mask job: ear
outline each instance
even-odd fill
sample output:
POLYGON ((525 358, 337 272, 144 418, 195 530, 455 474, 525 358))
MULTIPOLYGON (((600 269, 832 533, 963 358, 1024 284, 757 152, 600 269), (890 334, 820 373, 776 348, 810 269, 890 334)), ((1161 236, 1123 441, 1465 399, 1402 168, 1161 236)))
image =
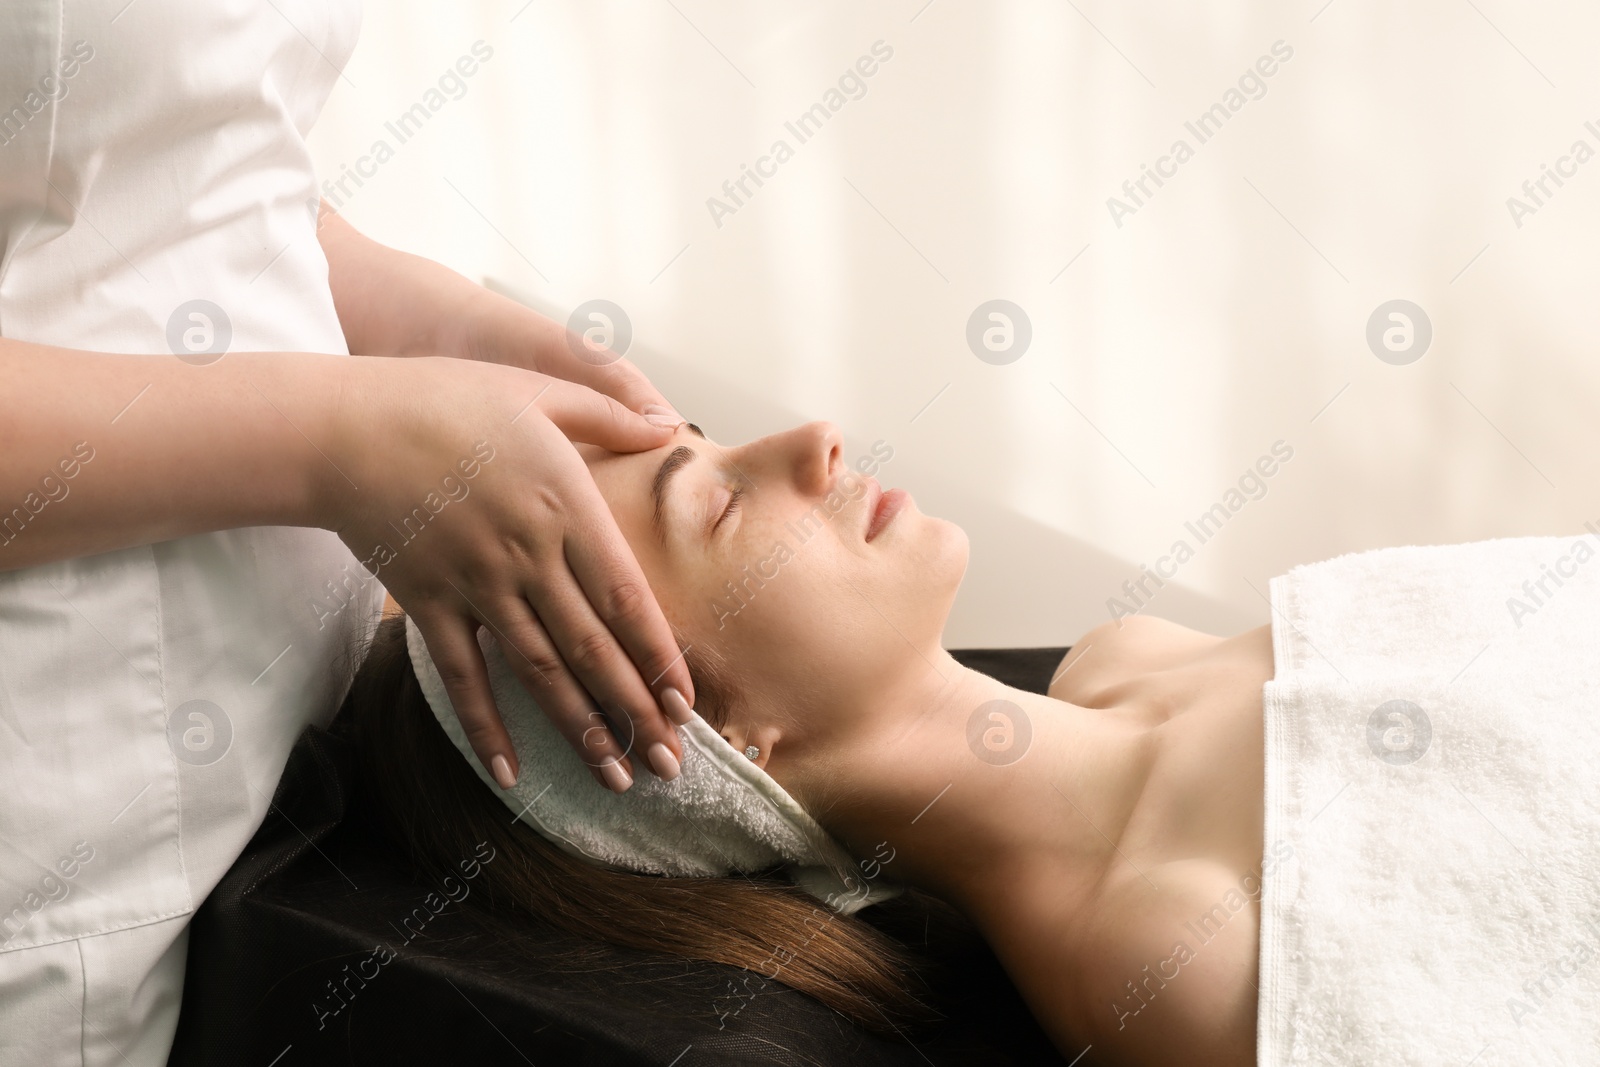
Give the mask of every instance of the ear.
MULTIPOLYGON (((722 731, 721 735, 735 751, 743 754, 747 753, 748 746, 757 743, 747 740, 747 732, 742 728, 729 726, 722 731)), ((765 751, 761 751, 759 757, 755 762, 759 765, 766 755, 765 751)), ((762 747, 757 744, 758 748, 762 747)))
POLYGON ((730 726, 722 731, 722 735, 736 751, 744 754, 751 745, 759 751, 753 762, 764 771, 782 740, 782 731, 775 727, 767 726, 747 728, 730 726))

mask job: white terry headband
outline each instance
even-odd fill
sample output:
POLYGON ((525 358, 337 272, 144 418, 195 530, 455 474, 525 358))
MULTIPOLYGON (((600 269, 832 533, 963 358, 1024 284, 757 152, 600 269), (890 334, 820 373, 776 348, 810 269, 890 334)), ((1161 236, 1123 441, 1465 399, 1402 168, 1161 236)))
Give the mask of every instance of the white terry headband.
POLYGON ((596 784, 583 761, 544 714, 506 663, 499 646, 486 628, 479 632, 494 699, 519 757, 520 777, 513 789, 501 791, 473 752, 418 628, 406 617, 407 646, 413 669, 435 718, 481 780, 522 820, 564 851, 602 866, 669 876, 726 876, 783 866, 793 882, 844 915, 898 894, 901 888, 862 875, 851 857, 773 778, 728 743, 698 715, 677 730, 684 756, 679 777, 670 783, 641 773, 627 791, 618 795, 596 784))

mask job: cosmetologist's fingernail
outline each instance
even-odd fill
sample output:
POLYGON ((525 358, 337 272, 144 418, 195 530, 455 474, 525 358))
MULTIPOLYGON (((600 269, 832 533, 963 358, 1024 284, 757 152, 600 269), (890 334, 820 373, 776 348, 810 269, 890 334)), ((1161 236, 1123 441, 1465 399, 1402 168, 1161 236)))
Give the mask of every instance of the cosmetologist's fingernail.
POLYGON ((656 742, 650 746, 647 753, 651 767, 662 780, 670 781, 678 777, 681 772, 681 767, 679 762, 668 747, 664 743, 656 742))
POLYGON ((660 700, 664 712, 671 721, 678 725, 685 725, 693 719, 694 713, 681 692, 674 687, 666 687, 661 691, 660 700))
POLYGON ((633 783, 632 777, 620 760, 613 757, 608 759, 600 765, 600 772, 606 782, 607 786, 617 793, 625 792, 633 783))
POLYGON ((646 420, 657 426, 675 427, 683 424, 687 421, 675 411, 668 407, 657 404, 651 404, 644 407, 642 412, 646 420))
POLYGON ((503 754, 496 754, 491 761, 491 772, 495 780, 503 790, 509 790, 515 786, 517 780, 511 769, 509 762, 503 754))

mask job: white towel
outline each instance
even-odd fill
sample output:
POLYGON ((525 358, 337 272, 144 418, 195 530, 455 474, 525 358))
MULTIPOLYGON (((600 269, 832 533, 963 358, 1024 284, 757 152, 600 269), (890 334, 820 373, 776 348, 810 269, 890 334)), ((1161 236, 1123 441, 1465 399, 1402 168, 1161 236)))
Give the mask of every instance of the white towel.
POLYGON ((1270 583, 1276 675, 1265 688, 1266 849, 1291 854, 1263 879, 1258 1038, 1261 1065, 1597 1065, 1600 1054, 1600 716, 1600 528, 1583 535, 1371 551, 1294 569, 1270 583))
POLYGON ((501 791, 472 751, 420 632, 407 616, 407 645, 412 666, 434 715, 476 774, 520 819, 567 852, 603 866, 670 876, 724 876, 782 867, 798 886, 846 915, 901 891, 880 877, 878 865, 868 860, 862 871, 845 850, 768 774, 735 749, 698 716, 677 729, 684 755, 680 777, 668 783, 641 772, 630 789, 619 795, 596 784, 580 757, 552 725, 511 670, 493 636, 486 629, 479 632, 495 700, 519 757, 520 777, 514 789, 501 791))

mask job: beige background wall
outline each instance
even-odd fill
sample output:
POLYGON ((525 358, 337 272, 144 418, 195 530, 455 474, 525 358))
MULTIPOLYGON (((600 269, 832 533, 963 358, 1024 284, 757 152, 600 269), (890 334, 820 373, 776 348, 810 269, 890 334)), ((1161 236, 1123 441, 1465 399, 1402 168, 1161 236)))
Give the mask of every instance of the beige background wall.
POLYGON ((383 138, 395 153, 337 199, 367 233, 508 289, 558 317, 596 296, 621 304, 635 327, 631 356, 712 436, 737 441, 815 417, 838 421, 854 454, 884 439, 896 453, 879 477, 968 529, 974 558, 946 638, 953 645, 1064 644, 1108 616, 1107 599, 1183 537, 1197 550, 1148 610, 1220 633, 1266 621, 1265 581, 1296 563, 1375 546, 1577 531, 1600 518, 1596 293, 1600 286, 1600 159, 1562 164, 1572 174, 1518 225, 1506 201, 1581 140, 1600 152, 1600 72, 1593 60, 1600 15, 1575 3, 1315 1, 1311 3, 755 3, 727 1, 385 3, 368 3, 361 45, 311 140, 321 174, 335 179, 383 138), (1006 366, 978 360, 965 339, 969 315, 994 297, 1019 304, 1032 324, 1031 346, 1006 366), (1366 342, 1368 317, 1393 298, 1420 305, 1434 332, 1424 356, 1404 366, 1380 361, 1366 342), (1204 546, 1186 528, 1280 440, 1294 453, 1204 546), (785 129, 879 40, 894 52, 804 145, 785 129), (494 52, 404 145, 386 128, 481 39, 494 52), (782 137, 794 153, 719 226, 705 202, 782 137), (1183 137, 1195 151, 1168 179, 1117 225, 1106 203, 1183 137), (1239 108, 1205 144, 1186 129, 1279 42, 1293 54, 1233 101, 1239 108))

